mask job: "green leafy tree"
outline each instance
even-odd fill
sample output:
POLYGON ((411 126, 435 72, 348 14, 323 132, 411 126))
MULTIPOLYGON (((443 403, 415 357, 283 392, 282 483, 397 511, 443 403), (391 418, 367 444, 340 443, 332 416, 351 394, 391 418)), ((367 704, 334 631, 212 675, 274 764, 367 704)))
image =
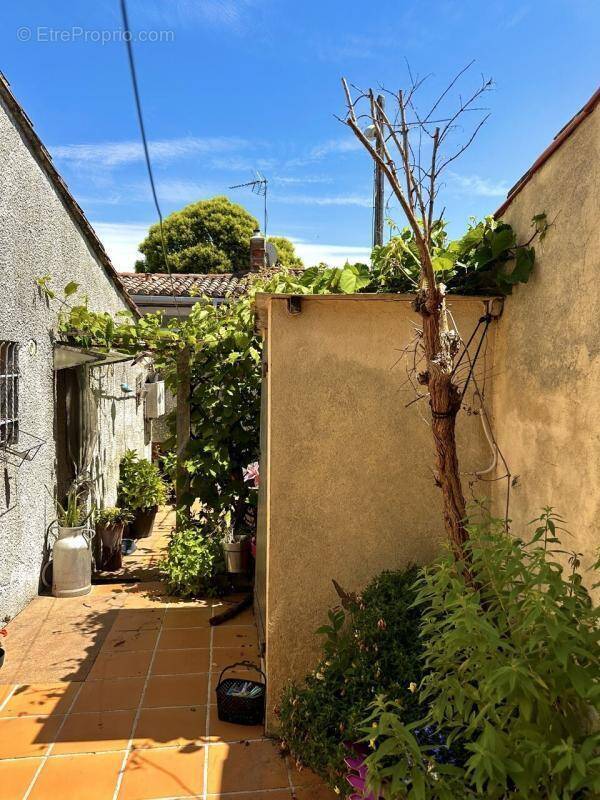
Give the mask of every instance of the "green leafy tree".
POLYGON ((288 239, 284 237, 269 237, 268 241, 277 247, 278 263, 281 267, 289 269, 297 269, 303 267, 303 261, 295 252, 294 244, 288 239))
MULTIPOLYGON (((248 269, 249 264, 249 241, 258 221, 241 206, 233 203, 226 196, 218 196, 211 199, 199 201, 169 215, 163 222, 163 233, 170 267, 175 272, 214 273, 248 269)), ((157 223, 151 227, 148 235, 139 248, 145 258, 136 263, 136 272, 166 272, 160 229, 157 223)))
MULTIPOLYGON (((165 218, 163 222, 164 241, 170 268, 173 272, 186 273, 222 273, 248 270, 249 266, 249 255, 250 239, 258 224, 257 220, 240 205, 233 203, 225 196, 219 196, 193 203, 165 218)), ((166 272, 160 226, 156 224, 150 227, 148 235, 139 248, 144 257, 136 262, 136 271, 149 273, 166 272)), ((271 240, 276 245, 283 267, 301 266, 301 262, 295 254, 293 244, 283 237, 275 237, 271 240)))

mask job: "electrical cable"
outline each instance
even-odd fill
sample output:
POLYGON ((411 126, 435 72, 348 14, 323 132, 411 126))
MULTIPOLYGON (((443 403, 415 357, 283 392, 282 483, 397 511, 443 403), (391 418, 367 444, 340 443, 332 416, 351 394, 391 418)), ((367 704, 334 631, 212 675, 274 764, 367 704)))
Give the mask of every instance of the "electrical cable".
POLYGON ((154 203, 159 221, 159 227, 163 257, 171 285, 171 291, 176 309, 179 322, 180 320, 180 306, 177 299, 174 280, 169 264, 163 226, 163 218, 158 198, 151 162, 142 109, 132 45, 132 36, 130 28, 126 4, 126 0, 120 0, 125 42, 127 50, 129 67, 136 107, 137 115, 143 147, 147 171, 154 203))

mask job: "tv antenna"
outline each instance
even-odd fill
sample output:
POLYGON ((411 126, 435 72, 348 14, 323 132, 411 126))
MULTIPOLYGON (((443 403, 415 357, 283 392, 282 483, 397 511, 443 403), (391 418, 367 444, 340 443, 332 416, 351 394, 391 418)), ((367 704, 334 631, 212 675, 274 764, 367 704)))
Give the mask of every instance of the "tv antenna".
POLYGON ((267 232, 268 213, 267 210, 267 201, 268 179, 257 170, 255 172, 256 178, 253 180, 248 182, 230 186, 229 189, 244 188, 250 188, 253 193, 264 198, 264 223, 263 232, 266 238, 267 232))

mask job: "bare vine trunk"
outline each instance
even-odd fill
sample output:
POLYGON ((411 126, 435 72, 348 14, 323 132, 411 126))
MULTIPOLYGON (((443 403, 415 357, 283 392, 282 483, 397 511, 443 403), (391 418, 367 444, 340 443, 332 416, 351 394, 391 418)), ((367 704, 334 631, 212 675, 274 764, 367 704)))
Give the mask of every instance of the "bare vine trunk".
POLYGON ((469 536, 465 527, 466 507, 460 475, 455 433, 456 417, 461 405, 461 395, 453 380, 453 350, 456 340, 449 334, 445 321, 445 305, 442 287, 426 293, 426 301, 416 305, 423 320, 423 340, 428 368, 422 380, 427 384, 430 397, 431 423, 437 458, 438 481, 442 492, 445 526, 455 558, 459 560, 465 560, 464 545, 469 536))

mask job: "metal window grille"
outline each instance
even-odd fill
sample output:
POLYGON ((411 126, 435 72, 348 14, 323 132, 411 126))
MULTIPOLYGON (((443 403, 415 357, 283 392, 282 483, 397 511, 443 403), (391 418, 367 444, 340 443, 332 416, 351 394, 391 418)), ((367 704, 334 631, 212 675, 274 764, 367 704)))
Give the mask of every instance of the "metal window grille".
POLYGON ((0 341, 0 447, 5 447, 18 443, 19 435, 19 401, 18 390, 19 386, 18 343, 7 341, 0 341))

